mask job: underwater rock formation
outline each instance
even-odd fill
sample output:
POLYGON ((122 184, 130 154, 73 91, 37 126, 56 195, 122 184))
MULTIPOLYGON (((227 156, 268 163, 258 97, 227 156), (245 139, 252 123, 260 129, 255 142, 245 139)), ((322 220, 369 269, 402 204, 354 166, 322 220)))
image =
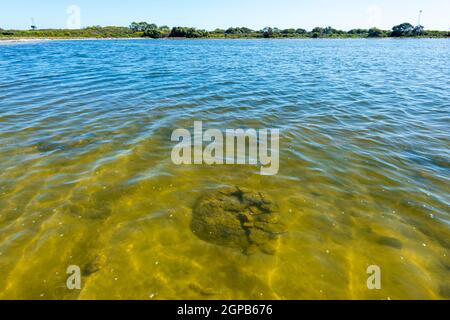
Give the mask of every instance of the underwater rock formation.
POLYGON ((275 249, 274 242, 280 234, 284 232, 284 227, 280 220, 279 207, 264 194, 260 192, 256 192, 238 187, 219 190, 209 193, 202 197, 194 208, 191 226, 193 233, 203 240, 217 245, 234 248, 238 248, 247 254, 255 253, 259 251, 268 254, 275 254, 275 249))

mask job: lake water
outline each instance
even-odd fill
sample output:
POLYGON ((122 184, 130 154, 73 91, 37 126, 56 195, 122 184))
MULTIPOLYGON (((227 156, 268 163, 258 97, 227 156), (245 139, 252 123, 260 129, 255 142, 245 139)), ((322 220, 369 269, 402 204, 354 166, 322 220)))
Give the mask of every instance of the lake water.
POLYGON ((0 299, 394 299, 450 299, 450 40, 212 40, 180 41, 114 40, 110 41, 58 41, 0 45, 0 299), (237 249, 219 246, 200 240, 191 230, 192 210, 197 200, 209 190, 235 185, 264 193, 276 200, 287 231, 279 237, 275 253, 246 254, 237 249), (281 128, 279 175, 261 176, 256 166, 175 166, 171 160, 171 133, 178 128, 192 129, 194 120, 202 120, 205 128, 281 128), (66 289, 66 268, 71 265, 79 265, 83 272, 81 291, 66 289), (367 289, 367 267, 373 265, 381 267, 382 290, 367 289))

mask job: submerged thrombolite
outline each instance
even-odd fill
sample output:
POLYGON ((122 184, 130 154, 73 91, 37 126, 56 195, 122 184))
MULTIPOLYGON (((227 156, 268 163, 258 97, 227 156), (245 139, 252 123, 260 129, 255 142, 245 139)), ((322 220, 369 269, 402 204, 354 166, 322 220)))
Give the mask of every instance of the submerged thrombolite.
POLYGON ((218 245, 229 247, 242 249, 247 254, 259 251, 269 254, 273 254, 275 250, 274 242, 280 234, 284 232, 284 227, 280 220, 279 207, 264 194, 260 192, 256 192, 238 187, 234 187, 211 192, 202 197, 194 208, 191 229, 202 240, 218 245))

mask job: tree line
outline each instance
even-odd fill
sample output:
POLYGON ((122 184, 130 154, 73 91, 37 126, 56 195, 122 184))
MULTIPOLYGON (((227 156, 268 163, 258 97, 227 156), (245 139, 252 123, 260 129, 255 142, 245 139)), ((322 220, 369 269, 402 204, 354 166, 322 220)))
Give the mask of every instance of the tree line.
POLYGON ((435 31, 427 30, 422 26, 414 26, 409 23, 403 23, 393 27, 392 30, 382 30, 377 28, 365 29, 354 29, 347 31, 340 30, 330 27, 317 27, 309 31, 301 28, 280 29, 275 27, 268 27, 261 30, 255 30, 244 27, 234 27, 226 29, 217 29, 210 31, 189 27, 179 27, 157 26, 156 24, 144 22, 134 22, 128 27, 106 27, 94 26, 76 30, 60 29, 16 30, 4 30, 0 28, 0 38, 28 37, 67 38, 131 38, 140 37, 157 39, 164 38, 278 38, 372 38, 395 37, 450 37, 450 32, 446 31, 435 31))
POLYGON ((151 24, 144 22, 134 22, 130 25, 130 29, 143 37, 156 38, 205 38, 209 37, 214 38, 361 38, 365 37, 370 38, 393 37, 419 37, 423 36, 432 37, 446 37, 450 36, 450 32, 442 31, 428 31, 422 26, 414 26, 409 23, 403 23, 392 28, 392 30, 382 30, 377 28, 365 29, 353 29, 349 31, 340 30, 330 27, 316 27, 310 31, 300 28, 283 29, 268 27, 261 30, 254 30, 244 27, 237 27, 225 29, 217 29, 210 31, 195 28, 179 27, 170 28, 166 26, 159 27, 155 24, 151 24))

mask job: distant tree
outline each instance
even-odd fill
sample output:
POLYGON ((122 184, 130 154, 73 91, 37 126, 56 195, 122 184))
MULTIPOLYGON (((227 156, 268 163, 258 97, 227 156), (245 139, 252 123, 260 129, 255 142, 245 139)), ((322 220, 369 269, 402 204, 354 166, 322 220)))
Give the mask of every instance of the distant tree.
POLYGON ((161 38, 163 35, 162 31, 158 29, 152 28, 148 28, 143 32, 143 36, 155 39, 161 38))
POLYGON ((254 32, 253 30, 245 27, 239 27, 237 28, 227 28, 229 29, 225 30, 225 34, 231 35, 242 34, 249 34, 254 32))
POLYGON ((414 27, 413 33, 415 36, 419 36, 424 35, 425 31, 424 27, 421 25, 417 25, 419 26, 414 27))
POLYGON ((241 33, 239 28, 231 28, 233 27, 229 28, 226 31, 225 29, 225 34, 232 35, 241 33))
POLYGON ((146 22, 134 22, 130 24, 130 29, 135 32, 144 32, 147 30, 153 29, 157 29, 159 27, 155 24, 149 24, 146 22))
POLYGON ((132 31, 136 32, 140 32, 144 30, 141 30, 141 23, 133 22, 132 22, 129 27, 132 31))
POLYGON ((414 26, 409 23, 403 23, 399 25, 393 27, 391 34, 392 37, 396 37, 409 36, 413 35, 414 31, 414 26))
POLYGON ((371 28, 368 32, 368 37, 371 38, 378 38, 383 36, 384 35, 383 31, 377 28, 371 28))
POLYGON ((336 29, 330 26, 327 27, 323 29, 323 34, 328 35, 326 36, 331 36, 342 35, 347 33, 341 30, 336 29))
POLYGON ((346 33, 353 35, 364 35, 368 33, 368 30, 366 29, 353 29, 351 30, 346 33))
POLYGON ((270 27, 267 27, 262 30, 263 36, 265 38, 273 38, 274 36, 274 29, 270 27))
POLYGON ((184 32, 182 27, 173 27, 170 34, 169 33, 169 37, 181 37, 185 36, 185 32, 184 32))
POLYGON ((241 27, 241 31, 246 34, 253 33, 254 31, 255 30, 245 27, 241 27))
POLYGON ((322 35, 324 33, 324 29, 321 27, 318 27, 314 28, 311 32, 314 34, 322 35))
POLYGON ((200 38, 207 37, 210 35, 209 34, 206 30, 202 30, 194 28, 182 27, 173 27, 169 35, 169 37, 188 38, 200 38))
POLYGON ((296 33, 296 30, 291 28, 289 29, 285 29, 281 31, 282 34, 287 35, 292 35, 296 33))
POLYGON ((301 35, 307 34, 307 30, 300 28, 296 30, 295 29, 295 33, 301 35))
POLYGON ((326 27, 323 31, 323 33, 328 35, 333 34, 337 33, 336 32, 336 30, 330 26, 326 27))

